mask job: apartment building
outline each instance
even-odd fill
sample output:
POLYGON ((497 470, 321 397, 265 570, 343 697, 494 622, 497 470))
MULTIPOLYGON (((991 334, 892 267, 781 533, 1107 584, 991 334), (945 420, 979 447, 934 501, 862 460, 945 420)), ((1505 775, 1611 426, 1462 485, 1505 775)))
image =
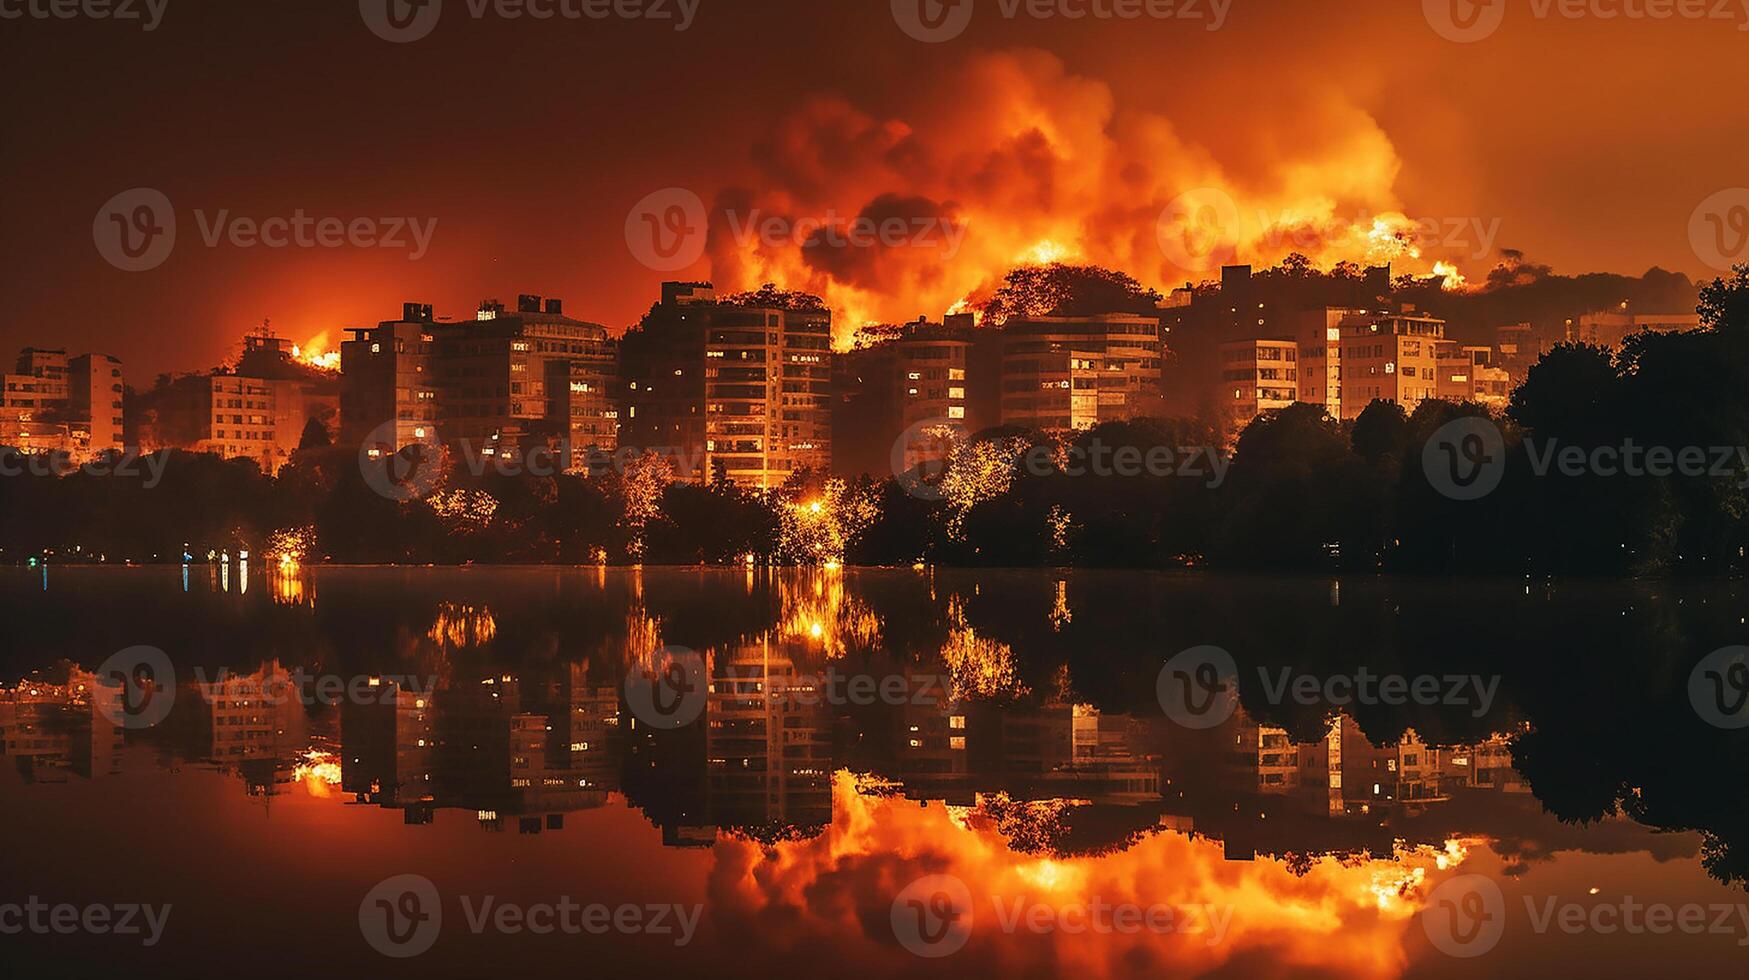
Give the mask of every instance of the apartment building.
POLYGON ((373 327, 351 328, 352 338, 341 343, 342 386, 340 399, 341 441, 347 446, 360 446, 375 433, 381 444, 365 448, 388 454, 408 445, 434 438, 437 424, 437 388, 433 369, 435 324, 430 304, 404 303, 401 320, 386 320, 373 327))
POLYGON ((17 358, 16 371, 0 377, 0 443, 29 452, 60 452, 81 463, 105 452, 123 449, 122 380, 119 360, 103 353, 70 356, 62 349, 25 348, 17 358))
POLYGON ((1235 439, 1247 424, 1262 413, 1281 409, 1293 404, 1300 394, 1300 345, 1291 339, 1236 341, 1220 345, 1221 375, 1218 382, 1215 402, 1220 412, 1218 423, 1229 441, 1235 439))
POLYGON ((561 299, 522 294, 514 310, 495 300, 483 301, 470 323, 431 323, 435 396, 439 434, 447 444, 465 444, 472 454, 516 456, 536 447, 568 447, 578 458, 590 450, 612 450, 617 443, 618 427, 610 391, 614 381, 615 347, 604 326, 565 316, 561 299))
POLYGON ((1114 313, 1089 316, 1043 316, 1011 320, 1003 326, 1001 353, 1001 424, 1058 429, 1086 428, 1098 423, 1159 415, 1163 411, 1161 322, 1158 316, 1114 313), (1092 398, 1076 397, 1076 381, 1088 382, 1092 398))
POLYGON ((921 318, 876 337, 858 337, 871 342, 835 357, 833 376, 833 468, 843 475, 886 472, 897 464, 902 472, 943 457, 953 433, 963 436, 980 428, 968 399, 969 364, 973 345, 970 329, 930 323, 921 318))
POLYGON ((679 479, 703 482, 721 478, 756 487, 775 488, 801 470, 827 471, 832 459, 831 416, 831 313, 826 309, 753 306, 719 301, 710 283, 669 283, 663 285, 661 301, 621 340, 621 443, 668 457, 679 479))

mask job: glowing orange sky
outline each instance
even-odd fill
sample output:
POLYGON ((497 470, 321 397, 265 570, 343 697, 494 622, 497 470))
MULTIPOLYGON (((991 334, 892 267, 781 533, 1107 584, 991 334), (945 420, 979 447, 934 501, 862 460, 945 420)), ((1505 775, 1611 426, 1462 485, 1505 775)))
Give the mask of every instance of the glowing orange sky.
MULTIPOLYGON (((970 217, 967 244, 951 263, 907 253, 812 282, 856 318, 932 315, 1044 239, 1075 257, 1122 265, 1153 286, 1182 281, 1153 244, 1153 217, 1188 182, 1231 188, 1245 211, 1317 206, 1338 217, 1397 210, 1413 218, 1498 220, 1498 241, 1560 270, 1638 273, 1653 265, 1705 274, 1686 237, 1689 214, 1710 193, 1744 183, 1743 35, 1729 22, 1513 18, 1488 41, 1458 46, 1431 31, 1417 2, 1318 4, 1237 0, 1219 32, 1194 23, 1010 20, 988 10, 956 41, 926 46, 899 33, 885 3, 830 5, 788 0, 706 3, 684 35, 646 24, 451 19, 416 44, 388 45, 363 28, 354 5, 177 5, 156 32, 89 22, 10 22, 4 71, 15 99, 4 120, 5 260, 9 314, 0 330, 0 354, 30 343, 107 350, 123 358, 129 382, 218 363, 265 316, 294 341, 394 315, 411 298, 464 318, 480 299, 532 292, 565 297, 568 313, 622 328, 648 306, 663 275, 637 264, 622 239, 628 208, 668 185, 798 210, 855 214, 883 194, 926 200, 970 217), (416 262, 389 250, 204 247, 193 211, 267 218, 301 209, 314 216, 437 218, 431 252, 416 262), (176 253, 158 270, 128 274, 105 265, 91 243, 92 215, 113 193, 138 186, 161 188, 177 205, 182 226, 176 253), (912 137, 897 157, 871 135, 912 137)), ((685 274, 739 287, 800 264, 716 248, 685 274)), ((1476 280, 1492 260, 1465 257, 1459 268, 1476 280)))

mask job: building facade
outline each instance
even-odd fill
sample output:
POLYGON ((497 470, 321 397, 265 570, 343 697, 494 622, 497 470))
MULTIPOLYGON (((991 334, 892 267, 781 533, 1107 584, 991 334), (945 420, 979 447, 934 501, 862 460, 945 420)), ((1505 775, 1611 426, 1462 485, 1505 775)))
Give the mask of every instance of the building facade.
POLYGON ((670 460, 677 478, 700 482, 724 479, 765 489, 780 486, 793 474, 806 470, 825 472, 831 465, 831 314, 828 310, 746 306, 719 302, 710 283, 664 283, 661 301, 621 341, 622 445, 654 452, 670 460))
POLYGON ((1230 442, 1251 420, 1264 413, 1288 407, 1298 400, 1300 389, 1300 345, 1292 339, 1232 341, 1219 347, 1222 367, 1215 403, 1221 406, 1220 429, 1230 442))
POLYGON ((1031 317, 1009 321, 1003 326, 1001 366, 1001 424, 1051 429, 1088 428, 1097 423, 1160 415, 1163 410, 1161 320, 1156 316, 1115 313, 1074 317, 1031 317))
POLYGON ((107 451, 123 450, 123 385, 119 360, 104 354, 69 355, 62 349, 25 348, 18 356, 15 373, 5 374, 0 382, 0 445, 9 445, 28 453, 50 452, 63 453, 76 462, 88 461, 107 451))

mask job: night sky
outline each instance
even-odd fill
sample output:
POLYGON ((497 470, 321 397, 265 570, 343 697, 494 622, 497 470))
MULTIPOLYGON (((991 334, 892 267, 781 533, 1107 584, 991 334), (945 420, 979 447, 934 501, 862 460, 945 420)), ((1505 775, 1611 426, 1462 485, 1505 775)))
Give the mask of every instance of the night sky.
MULTIPOLYGON (((6 310, 0 353, 30 344, 114 353, 136 387, 162 371, 203 369, 235 355, 241 334, 264 319, 297 342, 390 317, 414 298, 465 318, 481 299, 528 292, 565 297, 567 313, 622 329, 648 307, 662 278, 710 278, 732 289, 774 278, 827 296, 844 324, 938 315, 1025 258, 1068 258, 1117 266, 1160 288, 1205 276, 1173 265, 1154 234, 1162 208, 1191 188, 1222 187, 1244 214, 1368 224, 1386 212, 1466 226, 1395 260, 1398 271, 1424 272, 1443 259, 1477 282, 1507 246, 1562 272, 1673 270, 1712 276, 1690 243, 1689 218, 1708 195, 1744 184, 1749 12, 1728 20, 1567 19, 1515 2, 1495 35, 1466 45, 1440 37, 1418 3, 1232 2, 1218 31, 1209 0, 1170 20, 1004 18, 999 0, 979 0, 963 35, 938 44, 907 37, 886 0, 702 0, 686 32, 671 20, 473 18, 466 0, 449 0, 429 36, 397 45, 371 32, 356 0, 170 0, 161 23, 0 19, 0 64, 9 94, 0 144, 6 310), (428 253, 414 261, 406 248, 206 246, 200 225, 217 217, 289 218, 300 209, 311 217, 437 220, 428 253), (733 240, 722 214, 902 216, 963 228, 962 244, 833 250, 733 240), (693 266, 668 273, 643 266, 626 245, 627 213, 645 196, 672 186, 694 191, 712 210, 709 246, 693 266), (179 231, 173 254, 149 272, 117 270, 94 246, 93 222, 113 195, 139 186, 160 190, 174 205, 179 231)), ((1238 258, 1269 262, 1297 246, 1320 262, 1379 259, 1356 243, 1246 234, 1238 258)))

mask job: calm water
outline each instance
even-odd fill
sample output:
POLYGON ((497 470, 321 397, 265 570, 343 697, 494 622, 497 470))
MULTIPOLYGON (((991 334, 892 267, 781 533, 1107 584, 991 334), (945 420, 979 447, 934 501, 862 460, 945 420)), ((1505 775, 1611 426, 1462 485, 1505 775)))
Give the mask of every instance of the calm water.
POLYGON ((0 570, 0 717, 6 757, 0 771, 0 954, 24 975, 380 974, 434 976, 566 971, 595 975, 1124 976, 1637 974, 1683 967, 1738 975, 1749 958, 1749 743, 1740 673, 1713 651, 1749 641, 1749 598, 1738 585, 1579 585, 1255 578, 1078 572, 181 568, 0 570), (119 933, 99 921, 136 903, 159 910, 156 935, 119 933), (102 664, 151 663, 116 687, 102 664))

